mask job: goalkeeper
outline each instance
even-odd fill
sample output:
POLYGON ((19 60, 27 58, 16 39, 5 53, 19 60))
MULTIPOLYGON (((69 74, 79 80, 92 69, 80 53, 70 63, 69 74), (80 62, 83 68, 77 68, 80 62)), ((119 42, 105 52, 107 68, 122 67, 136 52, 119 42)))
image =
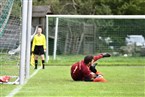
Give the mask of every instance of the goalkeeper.
POLYGON ((42 69, 45 69, 44 61, 45 63, 44 53, 46 50, 46 40, 44 34, 42 34, 42 27, 40 26, 38 26, 37 33, 34 37, 32 44, 32 53, 33 53, 35 57, 34 56, 35 62, 35 68, 33 69, 37 69, 38 61, 38 56, 41 56, 42 64, 42 69))
POLYGON ((93 63, 99 59, 102 58, 106 57, 110 57, 111 55, 107 53, 103 53, 96 56, 94 56, 90 55, 85 57, 83 61, 82 59, 81 61, 76 63, 72 65, 71 70, 71 76, 73 80, 78 81, 88 81, 101 82, 105 82, 107 81, 103 78, 102 74, 99 73, 96 69, 94 64, 93 63))

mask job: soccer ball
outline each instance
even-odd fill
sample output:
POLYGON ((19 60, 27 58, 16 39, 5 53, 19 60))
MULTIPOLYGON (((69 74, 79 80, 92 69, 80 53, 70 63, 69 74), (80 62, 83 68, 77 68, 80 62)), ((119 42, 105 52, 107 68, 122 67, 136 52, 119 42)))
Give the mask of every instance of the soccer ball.
POLYGON ((129 55, 125 54, 124 53, 124 57, 127 57, 129 55))

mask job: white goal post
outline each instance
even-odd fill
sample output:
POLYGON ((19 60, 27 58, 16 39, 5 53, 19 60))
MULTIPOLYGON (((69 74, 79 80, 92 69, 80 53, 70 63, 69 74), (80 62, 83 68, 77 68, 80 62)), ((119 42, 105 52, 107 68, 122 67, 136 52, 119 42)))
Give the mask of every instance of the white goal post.
POLYGON ((21 37, 22 35, 21 44, 21 54, 20 59, 21 57, 20 64, 20 84, 24 84, 25 83, 25 79, 28 79, 29 78, 30 64, 30 53, 31 37, 31 29, 32 13, 32 0, 28 0, 28 1, 23 0, 22 3, 23 4, 22 7, 23 5, 22 10, 22 33, 21 37))
MULTIPOLYGON (((69 19, 73 19, 77 18, 84 19, 145 19, 145 15, 46 15, 46 31, 47 43, 47 47, 50 45, 48 44, 49 30, 49 25, 48 27, 49 23, 49 18, 56 18, 55 21, 56 21, 55 24, 55 33, 54 42, 53 57, 54 61, 56 58, 57 44, 58 30, 59 20, 60 18, 69 19)), ((49 55, 48 48, 47 48, 46 53, 46 55, 49 55)), ((50 56, 46 56, 46 61, 48 61, 49 57, 50 56)))

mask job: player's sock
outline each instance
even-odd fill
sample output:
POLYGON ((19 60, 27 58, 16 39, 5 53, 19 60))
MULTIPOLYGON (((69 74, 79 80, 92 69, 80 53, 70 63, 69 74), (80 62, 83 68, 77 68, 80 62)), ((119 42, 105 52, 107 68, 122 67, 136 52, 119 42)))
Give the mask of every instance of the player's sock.
POLYGON ((45 69, 44 59, 43 61, 42 59, 42 69, 45 69))
POLYGON ((102 75, 102 76, 104 75, 100 72, 98 71, 97 70, 96 75, 102 75))
POLYGON ((35 60, 35 68, 33 69, 37 69, 38 61, 39 60, 35 60))

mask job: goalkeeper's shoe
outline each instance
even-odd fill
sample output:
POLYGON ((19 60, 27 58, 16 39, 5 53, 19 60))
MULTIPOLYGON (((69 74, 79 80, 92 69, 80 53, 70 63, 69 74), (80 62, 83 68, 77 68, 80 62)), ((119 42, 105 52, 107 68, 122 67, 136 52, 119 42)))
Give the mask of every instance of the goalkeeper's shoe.
POLYGON ((108 81, 104 78, 102 77, 104 76, 100 76, 96 77, 93 81, 94 82, 106 82, 108 81))

